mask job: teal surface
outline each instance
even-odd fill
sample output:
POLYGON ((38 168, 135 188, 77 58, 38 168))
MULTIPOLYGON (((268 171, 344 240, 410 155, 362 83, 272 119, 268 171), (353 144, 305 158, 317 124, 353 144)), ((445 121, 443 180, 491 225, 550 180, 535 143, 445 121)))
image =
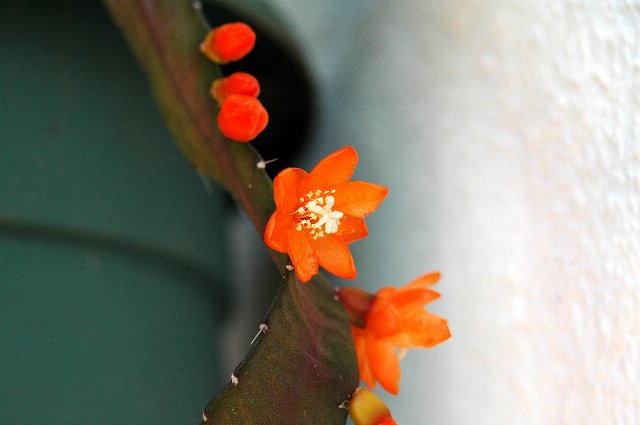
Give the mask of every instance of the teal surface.
POLYGON ((43 1, 39 2, 12 2, 0 8, 0 424, 160 424, 199 423, 201 411, 220 384, 217 330, 226 305, 225 200, 219 192, 207 194, 198 178, 173 143, 153 103, 146 80, 121 37, 98 2, 43 1))

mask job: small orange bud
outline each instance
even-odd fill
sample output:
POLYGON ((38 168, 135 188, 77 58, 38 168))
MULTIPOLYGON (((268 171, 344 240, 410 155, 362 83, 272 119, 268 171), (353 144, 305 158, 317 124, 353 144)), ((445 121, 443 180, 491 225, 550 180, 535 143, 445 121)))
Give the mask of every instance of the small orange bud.
POLYGON ((260 94, 260 86, 258 80, 250 74, 242 72, 237 72, 227 77, 216 80, 212 85, 210 92, 211 97, 221 103, 228 97, 233 94, 237 94, 256 97, 260 94))
POLYGON ((240 22, 225 24, 210 31, 200 46, 200 50, 210 59, 215 62, 221 64, 225 64, 229 62, 240 60, 252 50, 255 44, 256 36, 251 27, 244 23, 240 22))
POLYGON ((265 129, 268 122, 268 113, 259 100, 253 97, 244 95, 232 94, 223 101, 217 120, 218 126, 223 135, 233 140, 240 142, 248 142, 254 139, 265 129))
POLYGON ((355 425, 397 425, 384 401, 369 390, 364 388, 359 388, 349 402, 349 413, 355 425))

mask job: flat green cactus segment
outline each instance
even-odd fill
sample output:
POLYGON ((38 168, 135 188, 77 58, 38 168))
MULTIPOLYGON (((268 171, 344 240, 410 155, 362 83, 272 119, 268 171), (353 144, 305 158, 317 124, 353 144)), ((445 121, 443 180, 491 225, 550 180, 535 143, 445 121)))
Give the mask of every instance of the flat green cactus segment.
POLYGON ((358 376, 347 316, 340 304, 334 297, 334 289, 317 278, 306 284, 300 284, 292 273, 284 277, 284 284, 264 322, 264 329, 255 340, 250 353, 234 372, 231 380, 223 390, 207 407, 204 413, 204 424, 254 425, 291 424, 337 425, 346 423, 347 410, 340 406, 354 391, 358 384, 358 376))

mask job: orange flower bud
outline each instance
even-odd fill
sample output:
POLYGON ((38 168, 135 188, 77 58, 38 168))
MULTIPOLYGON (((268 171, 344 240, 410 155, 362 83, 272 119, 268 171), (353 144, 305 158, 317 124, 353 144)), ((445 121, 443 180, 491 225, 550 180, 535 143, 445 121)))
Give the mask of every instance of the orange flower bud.
POLYGON ((212 85, 210 92, 211 97, 221 103, 228 97, 233 94, 237 94, 256 97, 260 94, 260 86, 258 80, 250 74, 242 72, 237 72, 227 77, 216 80, 212 85))
POLYGON ((240 22, 225 24, 210 31, 200 46, 200 50, 210 59, 215 62, 221 64, 239 60, 248 54, 253 48, 255 44, 256 36, 253 30, 247 24, 240 22))
POLYGON ((217 120, 218 126, 223 135, 233 140, 240 142, 248 142, 254 139, 265 129, 268 122, 268 113, 262 105, 259 100, 253 97, 244 95, 232 94, 223 101, 217 120))
POLYGON ((384 401, 367 389, 359 388, 349 402, 349 413, 355 425, 397 425, 384 401))

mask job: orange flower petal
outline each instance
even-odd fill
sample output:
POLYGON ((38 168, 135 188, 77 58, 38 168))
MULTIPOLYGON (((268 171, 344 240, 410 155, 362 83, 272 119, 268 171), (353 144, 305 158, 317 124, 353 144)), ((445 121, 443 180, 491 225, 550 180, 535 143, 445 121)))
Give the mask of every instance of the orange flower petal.
POLYGON ((397 395, 399 391, 399 383, 401 375, 399 360, 396 350, 393 344, 371 338, 367 339, 367 357, 369 365, 374 376, 384 389, 393 394, 397 395))
POLYGON ((392 296, 387 298, 389 303, 394 305, 397 308, 401 315, 409 314, 411 310, 422 311, 424 307, 424 305, 439 298, 440 294, 432 290, 416 288, 416 289, 398 291, 392 296))
POLYGON ((423 310, 418 314, 414 314, 413 316, 405 318, 402 323, 402 331, 388 340, 391 343, 400 348, 421 347, 430 348, 442 342, 451 336, 447 321, 440 317, 427 311, 423 310))
POLYGON ((354 182, 345 182, 335 187, 336 192, 334 196, 335 200, 334 209, 342 212, 345 214, 358 217, 363 217, 374 211, 384 199, 389 190, 385 187, 365 182, 356 181, 354 182))
MULTIPOLYGON (((418 278, 401 288, 391 287, 386 287, 379 290, 376 295, 381 298, 386 298, 391 299, 405 292, 410 292, 417 289, 422 290, 426 289, 427 287, 436 284, 440 278, 440 272, 431 272, 418 278)), ((434 297, 431 301, 439 298, 439 294, 433 290, 431 296, 434 297)))
POLYGON ((298 207, 300 202, 297 195, 300 182, 308 175, 304 170, 297 168, 286 168, 279 173, 275 178, 273 182, 274 192, 274 198, 277 209, 285 213, 293 212, 298 207))
POLYGON ((309 174, 309 176, 304 182, 302 186, 302 192, 333 189, 339 184, 348 181, 352 176, 358 161, 358 154, 352 146, 347 146, 326 157, 317 164, 309 174))
POLYGON ((288 247, 287 251, 295 269, 296 274, 301 282, 308 282, 318 271, 319 263, 317 254, 309 236, 307 232, 298 231, 294 228, 287 229, 287 243, 288 247))
POLYGON ((271 216, 266 226, 264 234, 264 241, 269 247, 279 252, 286 253, 287 251, 287 231, 290 226, 289 224, 290 220, 287 220, 287 216, 279 211, 275 211, 271 216))
POLYGON ((375 388, 376 382, 370 369, 369 366, 366 353, 366 346, 367 332, 359 327, 351 326, 352 333, 353 337, 360 377, 370 388, 375 388))
POLYGON ((345 215, 340 221, 340 224, 337 233, 333 235, 335 239, 344 244, 349 244, 365 237, 368 235, 368 230, 363 218, 345 215))
POLYGON ((441 276, 441 272, 432 272, 419 277, 399 290, 407 290, 417 288, 425 288, 429 286, 433 285, 438 282, 441 276))
POLYGON ((329 272, 337 276, 349 279, 355 279, 356 275, 356 268, 349 248, 331 235, 327 235, 314 241, 320 265, 329 272))
POLYGON ((394 305, 378 298, 373 304, 366 318, 366 327, 374 337, 380 339, 390 337, 401 331, 401 319, 397 310, 394 305))
POLYGON ((400 292, 401 289, 394 287, 386 287, 377 291, 376 296, 379 298, 390 299, 400 292))

